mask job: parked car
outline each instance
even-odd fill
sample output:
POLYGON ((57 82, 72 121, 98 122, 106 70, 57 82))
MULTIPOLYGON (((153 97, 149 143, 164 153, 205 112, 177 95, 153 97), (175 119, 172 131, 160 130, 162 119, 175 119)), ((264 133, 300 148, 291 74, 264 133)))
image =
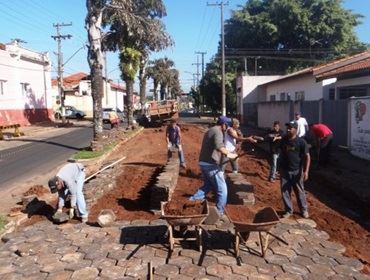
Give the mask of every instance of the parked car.
POLYGON ((110 124, 111 128, 116 127, 118 127, 120 122, 121 122, 119 117, 116 111, 111 108, 103 108, 102 117, 104 125, 105 124, 110 124))
MULTIPOLYGON (((77 109, 73 106, 66 105, 68 106, 64 106, 65 110, 65 117, 68 118, 82 119, 87 115, 82 111, 77 109)), ((54 115, 55 119, 61 119, 62 117, 62 112, 61 107, 56 110, 54 115)))
POLYGON ((103 108, 103 112, 115 112, 118 116, 120 120, 121 123, 123 123, 127 120, 126 119, 125 113, 118 108, 114 109, 115 108, 103 108))

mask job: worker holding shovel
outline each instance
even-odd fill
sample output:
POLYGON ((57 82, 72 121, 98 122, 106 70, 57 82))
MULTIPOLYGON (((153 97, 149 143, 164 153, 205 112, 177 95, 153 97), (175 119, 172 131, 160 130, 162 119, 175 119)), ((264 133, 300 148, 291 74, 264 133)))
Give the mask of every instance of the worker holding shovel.
POLYGON ((177 123, 175 119, 172 119, 166 130, 166 137, 168 152, 168 158, 169 160, 172 156, 172 151, 173 149, 177 149, 181 167, 186 168, 185 160, 184 158, 184 154, 181 142, 181 130, 177 123))
POLYGON ((84 196, 83 191, 83 187, 85 178, 85 174, 84 167, 81 163, 68 163, 58 171, 57 175, 51 178, 48 183, 51 193, 56 193, 57 191, 59 196, 57 213, 61 213, 67 199, 70 195, 70 201, 69 218, 72 219, 76 213, 75 212, 76 207, 81 218, 83 223, 86 223, 88 219, 88 213, 84 196))

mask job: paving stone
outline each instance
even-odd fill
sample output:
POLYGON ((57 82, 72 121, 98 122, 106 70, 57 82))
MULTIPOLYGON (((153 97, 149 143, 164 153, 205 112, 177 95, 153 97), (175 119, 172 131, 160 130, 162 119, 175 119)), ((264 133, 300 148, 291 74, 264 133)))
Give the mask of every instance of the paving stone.
MULTIPOLYGON (((160 257, 167 258, 169 254, 169 251, 167 249, 163 248, 164 249, 156 249, 155 252, 155 256, 160 257)), ((173 256, 176 254, 172 253, 172 257, 173 256)))
POLYGON ((303 256, 296 256, 291 259, 291 262, 299 265, 307 267, 309 265, 313 265, 314 263, 311 258, 303 256))
POLYGON ((300 225, 301 224, 307 225, 312 228, 316 228, 317 226, 316 222, 314 220, 310 219, 297 219, 297 221, 300 225))
POLYGON ((223 279, 215 276, 205 275, 207 276, 198 277, 194 279, 197 280, 214 280, 223 279))
POLYGON ((40 272, 40 266, 39 266, 35 264, 30 264, 32 265, 27 265, 17 269, 16 272, 21 274, 25 276, 26 277, 30 276, 28 275, 36 274, 40 272))
POLYGON ((166 264, 156 267, 154 272, 156 275, 168 277, 170 278, 175 276, 179 274, 179 268, 175 265, 167 264, 166 264))
POLYGON ((305 280, 327 280, 328 278, 327 276, 316 273, 307 273, 309 274, 305 275, 305 280))
POLYGON ((85 254, 84 259, 90 260, 94 261, 93 260, 99 259, 106 258, 108 254, 108 251, 100 249, 101 250, 90 250, 85 254))
POLYGON ((38 273, 27 276, 27 280, 43 280, 47 278, 48 274, 47 273, 43 273, 39 272, 38 273))
POLYGON ((287 263, 289 264, 283 264, 282 267, 285 272, 292 274, 296 274, 304 276, 304 275, 308 274, 308 270, 304 267, 300 265, 292 263, 287 263))
POLYGON ((324 231, 316 230, 312 230, 312 232, 310 232, 311 237, 313 237, 317 239, 329 240, 328 239, 330 238, 329 234, 324 231))
POLYGON ((76 271, 86 267, 90 267, 92 263, 92 261, 90 260, 79 260, 81 261, 68 263, 65 266, 65 270, 72 271, 76 271))
POLYGON ((82 280, 80 279, 89 280, 96 280, 94 279, 98 276, 99 272, 96 268, 91 267, 87 267, 73 272, 71 279, 82 280))
POLYGON ((335 273, 331 268, 324 264, 311 264, 306 266, 311 273, 313 273, 324 276, 328 277, 335 274, 335 273))
POLYGON ((124 250, 119 250, 121 251, 117 251, 109 252, 107 257, 119 261, 123 259, 124 260, 129 256, 131 252, 124 250))
POLYGON ((145 258, 154 256, 155 252, 156 251, 152 248, 148 247, 142 247, 137 251, 136 251, 134 255, 136 258, 140 258, 145 257, 145 258))
POLYGON ((350 276, 346 276, 342 275, 335 274, 337 275, 334 275, 328 278, 328 279, 333 280, 351 280, 356 279, 350 276))
MULTIPOLYGON (((123 246, 122 244, 112 243, 104 243, 103 244, 102 243, 100 247, 101 249, 102 250, 107 251, 111 252, 109 251, 114 251, 123 250, 123 246)), ((98 244, 93 244, 96 245, 98 244)))
POLYGON ((345 248, 344 246, 338 243, 333 242, 325 240, 323 241, 320 242, 320 243, 324 248, 336 250, 342 253, 344 253, 346 249, 345 248))
POLYGON ((237 261, 235 257, 233 256, 221 256, 217 258, 219 264, 230 265, 228 266, 236 265, 237 263, 237 261))
POLYGON ((296 254, 300 256, 311 257, 315 255, 319 255, 318 254, 315 248, 304 246, 306 247, 301 247, 293 248, 293 249, 296 253, 296 254))
POLYGON ((337 265, 339 266, 334 266, 333 269, 336 273, 341 275, 348 276, 353 276, 359 272, 354 268, 347 265, 337 265))
POLYGON ((37 263, 41 265, 45 265, 52 264, 60 260, 61 259, 61 255, 55 254, 40 254, 37 259, 37 263))
POLYGON ((314 263, 321 264, 323 264, 331 267, 334 266, 338 265, 338 264, 333 258, 320 256, 321 255, 315 254, 317 255, 314 255, 310 258, 312 259, 314 263))
POLYGON ((338 251, 338 250, 323 248, 319 248, 321 249, 317 249, 318 254, 325 257, 331 257, 335 259, 337 257, 341 256, 341 252, 338 251))
POLYGON ((199 258, 201 254, 201 252, 195 250, 189 249, 182 249, 179 254, 181 255, 179 256, 183 256, 191 258, 194 260, 199 259, 199 258))
POLYGON ((289 229, 288 232, 292 234, 299 235, 305 235, 303 236, 308 235, 310 234, 305 230, 301 229, 296 229, 292 228, 294 229, 289 229))
MULTIPOLYGON (((184 264, 184 265, 180 267, 180 274, 183 274, 189 276, 195 277, 199 277, 203 275, 205 275, 206 271, 204 267, 193 264, 184 264)), ((177 277, 176 278, 177 280, 177 277)))
POLYGON ((63 254, 75 253, 78 249, 78 247, 76 246, 70 245, 72 246, 61 247, 56 249, 55 252, 56 254, 65 255, 63 254))
POLYGON ((49 280, 69 280, 71 277, 73 273, 72 271, 59 271, 61 272, 57 272, 49 274, 46 279, 49 280))
POLYGON ((304 279, 299 275, 286 273, 281 273, 283 274, 280 274, 276 276, 275 275, 275 280, 300 280, 304 279))
POLYGON ((290 259, 296 256, 296 255, 295 251, 285 246, 278 246, 280 247, 276 247, 272 248, 273 253, 276 254, 280 255, 285 256, 290 259))
POLYGON ((249 264, 253 266, 258 266, 266 263, 266 262, 262 257, 250 254, 241 254, 240 259, 241 257, 241 262, 244 264, 249 264))
POLYGON ((212 256, 203 256, 205 257, 201 257, 195 261, 196 260, 192 260, 194 261, 194 264, 200 265, 204 267, 211 266, 209 265, 214 265, 218 263, 217 258, 212 256))
POLYGON ((77 252, 73 253, 65 254, 61 259, 62 262, 72 263, 76 263, 83 259, 83 258, 85 255, 84 253, 77 252))
POLYGON ((222 249, 209 249, 206 251, 206 255, 209 256, 219 257, 220 256, 226 255, 226 251, 222 249))
POLYGON ((286 256, 278 255, 272 255, 265 257, 265 260, 269 263, 279 265, 281 265, 289 262, 289 260, 286 256))
POLYGON ((347 256, 338 256, 340 257, 336 257, 335 259, 339 264, 343 265, 347 265, 359 271, 363 269, 364 267, 364 266, 358 259, 346 257, 347 256))
POLYGON ((109 279, 120 279, 124 277, 125 276, 126 268, 124 268, 120 266, 106 266, 101 270, 100 275, 101 277, 105 277, 109 279))
POLYGON ((278 265, 268 264, 264 264, 257 267, 257 269, 258 273, 272 275, 270 276, 275 276, 283 273, 282 267, 278 265))
POLYGON ((6 274, 14 272, 16 268, 14 265, 10 264, 3 264, 5 265, 0 265, 0 275, 2 274, 6 274))
POLYGON ((105 258, 101 258, 103 259, 97 259, 92 262, 91 266, 94 267, 98 268, 100 270, 106 267, 115 266, 117 264, 117 260, 105 258))
POLYGON ((354 277, 356 280, 370 280, 370 275, 360 274, 355 274, 354 277))
POLYGON ((265 274, 251 274, 253 275, 249 275, 248 278, 250 280, 273 280, 274 278, 275 277, 265 274))
POLYGON ((150 221, 148 220, 132 220, 131 222, 131 226, 148 226, 150 223, 150 221))
POLYGON ((226 279, 226 277, 230 277, 230 276, 232 272, 230 267, 225 265, 219 264, 215 264, 217 265, 212 265, 207 267, 206 270, 207 274, 218 277, 226 279))
POLYGON ((130 258, 132 259, 126 260, 127 259, 120 260, 117 262, 117 266, 120 266, 125 268, 132 267, 137 267, 142 265, 142 260, 140 259, 134 258, 130 258))
POLYGON ((24 276, 20 274, 16 273, 9 273, 5 274, 0 274, 2 280, 23 280, 24 278, 24 276))
POLYGON ((40 270, 41 272, 50 273, 56 272, 64 270, 65 266, 66 263, 63 263, 59 261, 55 261, 57 262, 48 263, 50 264, 41 265, 41 269, 40 270))
POLYGON ((249 275, 255 273, 257 273, 257 268, 254 266, 247 264, 246 264, 239 265, 232 265, 231 267, 232 271, 234 274, 243 275, 249 275))
POLYGON ((189 257, 181 256, 174 256, 176 257, 172 257, 168 260, 168 264, 175 265, 178 267, 181 267, 186 264, 191 264, 193 263, 193 259, 189 257))

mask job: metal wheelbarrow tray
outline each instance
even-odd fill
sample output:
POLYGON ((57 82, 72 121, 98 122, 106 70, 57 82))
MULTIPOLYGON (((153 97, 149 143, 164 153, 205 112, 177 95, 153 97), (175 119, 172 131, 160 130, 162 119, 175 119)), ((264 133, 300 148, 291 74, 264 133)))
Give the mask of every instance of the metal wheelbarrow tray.
POLYGON ((240 255, 240 250, 239 248, 240 244, 240 240, 247 241, 242 237, 242 233, 258 232, 261 251, 261 256, 264 257, 269 244, 269 237, 270 235, 274 237, 287 245, 287 242, 281 238, 275 235, 270 232, 273 227, 280 222, 278 215, 275 210, 271 207, 267 207, 260 210, 248 221, 239 221, 233 220, 233 216, 230 216, 226 207, 226 213, 234 227, 235 231, 235 254, 238 259, 240 255), (265 236, 261 235, 264 231, 265 236))
POLYGON ((202 202, 203 209, 202 210, 202 214, 190 215, 169 215, 165 213, 165 209, 168 202, 161 202, 161 217, 159 218, 166 220, 168 224, 168 233, 169 237, 170 251, 172 252, 174 248, 175 241, 188 240, 193 240, 197 241, 198 250, 201 251, 202 249, 202 230, 201 226, 200 226, 207 217, 209 213, 208 203, 205 199, 202 202), (194 226, 195 228, 196 237, 194 238, 178 237, 174 237, 174 226, 179 226, 183 228, 190 226, 194 226))

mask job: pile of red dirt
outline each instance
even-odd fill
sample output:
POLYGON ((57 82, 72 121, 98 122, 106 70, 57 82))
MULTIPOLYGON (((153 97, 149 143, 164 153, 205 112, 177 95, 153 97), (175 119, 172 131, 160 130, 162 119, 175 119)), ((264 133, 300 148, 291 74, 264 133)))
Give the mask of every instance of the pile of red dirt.
POLYGON ((251 207, 244 205, 235 205, 229 204, 225 206, 225 211, 227 215, 231 221, 245 223, 252 223, 255 216, 255 211, 251 211, 251 207))
POLYGON ((204 213, 204 204, 200 201, 186 201, 182 203, 177 202, 179 201, 172 200, 171 201, 167 203, 165 208, 164 211, 165 215, 176 216, 186 216, 199 215, 204 213))
POLYGON ((41 185, 35 185, 31 187, 22 195, 27 196, 32 195, 41 196, 49 192, 50 191, 41 185))

